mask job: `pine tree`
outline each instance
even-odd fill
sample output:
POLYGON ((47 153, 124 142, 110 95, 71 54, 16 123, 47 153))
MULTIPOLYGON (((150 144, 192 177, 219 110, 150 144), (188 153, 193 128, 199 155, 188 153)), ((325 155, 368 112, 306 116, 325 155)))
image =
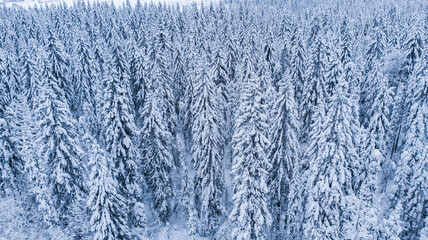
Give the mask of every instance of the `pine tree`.
POLYGON ((213 73, 207 66, 207 62, 206 58, 201 57, 199 61, 193 92, 193 104, 192 108, 193 116, 192 133, 193 141, 192 152, 195 171, 195 193, 197 206, 201 206, 199 212, 200 218, 204 227, 202 231, 205 234, 210 235, 214 233, 219 225, 222 216, 225 211, 221 204, 224 185, 222 170, 222 146, 223 142, 220 130, 222 121, 221 117, 219 97, 216 90, 213 73))
POLYGON ((289 203, 287 198, 290 191, 290 185, 293 180, 293 175, 299 161, 300 147, 298 137, 300 126, 299 127, 297 108, 294 96, 294 88, 292 83, 290 71, 287 70, 279 84, 279 92, 273 108, 274 114, 274 118, 269 135, 271 140, 269 159, 272 165, 269 175, 268 183, 270 195, 271 213, 273 217, 273 225, 279 237, 284 230, 286 222, 287 206, 289 203))
POLYGON ((128 234, 128 229, 126 221, 127 211, 126 201, 120 193, 120 186, 114 176, 113 164, 109 155, 95 142, 92 146, 90 160, 89 164, 91 168, 90 179, 89 185, 90 189, 88 204, 91 211, 91 217, 90 222, 92 226, 91 229, 94 233, 94 239, 99 240, 105 240, 124 239, 128 234))
POLYGON ((267 126, 266 106, 264 102, 265 97, 261 89, 259 78, 253 68, 249 68, 251 72, 242 93, 239 107, 237 111, 236 127, 232 140, 234 144, 233 151, 233 164, 232 168, 234 191, 233 201, 234 205, 229 218, 232 223, 232 239, 265 239, 265 229, 270 225, 272 220, 268 208, 266 196, 268 190, 266 184, 268 172, 270 165, 265 152, 269 142, 263 133, 267 126))

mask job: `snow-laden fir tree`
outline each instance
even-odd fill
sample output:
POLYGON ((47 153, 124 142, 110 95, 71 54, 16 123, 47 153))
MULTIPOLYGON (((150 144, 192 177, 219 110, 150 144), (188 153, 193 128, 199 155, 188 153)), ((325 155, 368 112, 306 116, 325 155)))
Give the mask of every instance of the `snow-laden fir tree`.
POLYGON ((97 87, 99 84, 98 80, 95 76, 95 67, 93 53, 88 43, 88 39, 81 32, 79 37, 74 44, 73 62, 72 67, 70 70, 73 87, 73 107, 78 117, 84 114, 91 114, 91 121, 93 121, 90 131, 95 134, 98 134, 99 128, 99 121, 96 117, 97 109, 95 98, 97 94, 97 87), (84 112, 83 107, 85 103, 88 104, 89 112, 84 112))
POLYGON ((403 219, 405 223, 401 238, 405 239, 416 239, 421 238, 421 231, 424 227, 424 221, 428 214, 428 198, 426 193, 428 192, 428 171, 427 167, 428 161, 428 125, 428 62, 426 58, 422 58, 416 66, 415 73, 409 78, 409 88, 408 95, 410 98, 410 110, 407 121, 408 125, 408 129, 404 147, 398 166, 397 177, 399 192, 403 202, 403 219))
POLYGON ((229 80, 226 67, 221 49, 221 46, 217 45, 211 46, 214 48, 211 56, 210 63, 209 67, 212 74, 213 79, 219 99, 218 102, 218 107, 222 116, 222 119, 220 119, 219 126, 224 123, 228 121, 228 117, 230 116, 228 107, 229 97, 229 90, 227 87, 229 83, 229 80))
POLYGON ((270 196, 270 208, 273 219, 273 234, 277 234, 282 240, 286 224, 287 215, 288 195, 290 191, 290 184, 293 180, 293 175, 296 168, 299 164, 300 146, 298 136, 300 128, 298 120, 298 109, 295 100, 294 88, 292 82, 291 74, 288 69, 283 75, 279 83, 279 90, 273 108, 274 119, 270 128, 269 136, 271 141, 270 149, 268 157, 272 166, 269 172, 268 184, 270 196))
POLYGON ((72 87, 69 74, 70 68, 69 55, 65 52, 64 47, 60 40, 57 37, 55 32, 51 28, 48 31, 48 36, 46 49, 47 55, 50 65, 49 67, 51 72, 52 76, 56 79, 58 87, 64 92, 64 96, 66 101, 70 108, 72 106, 73 100, 72 87))
POLYGON ((409 110, 411 106, 410 99, 413 97, 408 95, 408 89, 411 84, 410 79, 412 75, 417 74, 416 65, 420 60, 423 61, 425 57, 423 57, 424 51, 424 45, 423 34, 421 30, 421 19, 412 19, 412 24, 406 37, 405 41, 402 46, 402 50, 405 58, 404 61, 403 66, 401 66, 398 78, 392 83, 396 86, 394 104, 394 108, 392 114, 392 123, 393 127, 390 138, 391 150, 391 155, 397 152, 397 158, 403 149, 409 125, 405 122, 409 119, 409 110))
MULTIPOLYGON (((268 31, 264 40, 263 53, 263 58, 265 62, 267 69, 268 69, 267 72, 269 72, 271 77, 273 77, 275 62, 274 55, 275 57, 275 48, 273 40, 272 31, 268 30, 268 31)), ((287 48, 283 48, 287 51, 288 53, 288 49, 287 48)))
POLYGON ((360 119, 362 126, 367 127, 371 117, 369 114, 370 105, 375 97, 372 93, 373 89, 377 89, 376 86, 376 81, 373 81, 373 76, 376 77, 380 70, 379 66, 383 63, 383 59, 385 50, 385 37, 382 30, 376 20, 375 25, 372 31, 369 36, 367 49, 365 53, 364 66, 364 76, 361 80, 360 85, 361 94, 360 92, 360 119))
POLYGON ((4 118, 0 118, 0 195, 7 194, 13 194, 18 193, 19 184, 21 184, 20 179, 23 172, 23 163, 18 151, 16 143, 13 139, 12 133, 10 125, 4 118))
POLYGON ((313 121, 309 137, 308 147, 305 150, 303 154, 303 161, 300 167, 301 175, 299 178, 293 178, 300 181, 294 181, 289 193, 293 198, 288 209, 287 215, 289 219, 289 224, 287 227, 287 233, 291 236, 287 239, 305 239, 309 233, 304 231, 312 226, 316 222, 318 222, 319 209, 317 204, 307 205, 309 203, 314 200, 313 193, 307 191, 312 188, 321 163, 319 160, 324 156, 324 152, 322 150, 326 143, 326 137, 324 133, 326 117, 326 105, 322 99, 314 109, 313 121), (303 187, 298 186, 303 184, 303 187))
MULTIPOLYGON (((300 135, 302 143, 308 142, 310 129, 313 121, 314 108, 322 101, 328 103, 329 99, 326 99, 327 95, 326 88, 327 81, 325 77, 326 71, 327 55, 325 39, 320 31, 315 31, 317 32, 315 36, 313 36, 312 44, 309 50, 307 61, 307 69, 305 79, 307 79, 304 84, 302 100, 300 108, 302 120, 302 130, 300 135)), ((314 25, 315 29, 320 26, 314 25)))
MULTIPOLYGON (((324 95, 320 95, 320 99, 318 99, 317 104, 313 108, 314 113, 313 114, 312 121, 308 137, 308 145, 303 151, 302 161, 296 165, 293 174, 294 176, 290 185, 289 202, 287 209, 287 217, 288 221, 287 228, 287 239, 305 239, 304 228, 309 226, 313 222, 309 222, 307 226, 304 224, 306 215, 308 211, 317 211, 316 205, 310 206, 306 206, 307 202, 311 200, 313 196, 308 196, 307 189, 312 188, 314 177, 318 170, 320 162, 316 159, 322 158, 323 154, 322 149, 326 143, 326 138, 324 134, 327 108, 324 95)), ((314 220, 308 219, 311 221, 316 221, 314 220)))
POLYGON ((129 232, 127 224, 127 209, 126 200, 120 192, 120 186, 114 176, 114 166, 111 158, 95 141, 91 147, 91 154, 89 164, 91 169, 89 185, 90 193, 89 192, 88 206, 91 212, 91 217, 90 222, 93 233, 93 239, 98 240, 107 240, 124 239, 128 236, 129 232))
MULTIPOLYGON (((318 153, 311 153, 312 157, 309 160, 309 167, 306 174, 308 178, 306 185, 306 205, 304 225, 304 234, 305 238, 314 239, 342 239, 350 235, 349 230, 351 227, 347 225, 348 222, 353 223, 350 219, 356 214, 357 210, 355 205, 358 201, 355 196, 355 191, 354 180, 358 174, 358 169, 356 169, 359 159, 357 148, 353 143, 355 142, 353 138, 359 138, 355 133, 360 126, 353 124, 352 118, 357 118, 356 113, 353 114, 352 105, 356 103, 352 97, 348 93, 348 83, 342 77, 335 87, 328 110, 325 121, 324 129, 319 136, 312 136, 311 142, 316 141, 321 144, 318 153)), ((353 231, 361 231, 355 228, 353 231)))
POLYGON ((372 170, 371 174, 376 174, 379 179, 371 183, 369 188, 375 192, 376 192, 378 187, 380 191, 384 191, 388 180, 391 176, 391 168, 395 167, 392 164, 391 160, 390 162, 388 147, 387 143, 390 130, 391 105, 393 101, 393 91, 389 85, 388 80, 381 72, 378 65, 374 66, 374 68, 377 73, 373 77, 372 81, 376 83, 372 84, 376 86, 376 90, 373 89, 371 94, 375 95, 371 108, 368 114, 371 116, 366 135, 366 139, 364 142, 364 149, 361 157, 365 158, 365 166, 368 167, 373 164, 377 168, 372 170))
POLYGON ((39 69, 36 67, 38 66, 37 61, 36 43, 34 39, 29 39, 29 43, 27 48, 23 49, 20 56, 20 74, 19 76, 22 82, 22 86, 25 96, 26 94, 28 104, 32 107, 36 97, 38 95, 38 91, 39 87, 37 86, 38 82, 38 73, 39 69))
POLYGON ((229 217, 232 226, 231 239, 243 240, 256 239, 266 239, 266 230, 272 222, 272 218, 268 208, 268 201, 267 196, 268 190, 266 182, 270 165, 266 152, 269 142, 264 132, 267 127, 266 97, 263 92, 260 79, 253 67, 246 67, 249 71, 247 81, 243 82, 244 86, 240 98, 240 103, 236 113, 235 130, 232 140, 233 144, 233 164, 232 168, 234 193, 233 198, 234 205, 229 217))
POLYGON ((40 178, 46 180, 38 182, 41 186, 35 187, 47 188, 36 193, 43 195, 41 199, 45 199, 47 202, 48 220, 54 223, 65 224, 64 220, 68 213, 69 208, 83 190, 83 172, 81 160, 83 155, 83 152, 79 144, 75 129, 77 125, 72 115, 63 90, 60 85, 61 80, 54 75, 51 66, 50 58, 48 53, 48 58, 43 59, 42 85, 38 102, 38 106, 36 111, 37 121, 37 133, 35 143, 35 148, 37 149, 38 163, 40 178))
POLYGON ((1 92, 0 103, 4 106, 9 105, 15 96, 22 88, 20 76, 20 70, 17 57, 14 51, 5 51, 2 53, 0 53, 0 86, 2 87, 1 92))
POLYGON ((171 57, 171 44, 168 38, 167 33, 162 22, 159 22, 156 30, 156 34, 153 38, 148 48, 147 71, 147 88, 152 89, 154 85, 161 87, 160 92, 161 96, 164 100, 160 103, 162 116, 166 122, 167 121, 166 125, 171 134, 173 133, 176 126, 176 118, 177 118, 174 106, 174 93, 172 88, 173 82, 170 69, 171 65, 170 59, 171 57))
MULTIPOLYGON (((146 87, 147 83, 146 78, 146 71, 145 67, 146 63, 146 57, 144 51, 135 46, 134 52, 132 54, 130 61, 131 88, 135 111, 137 112, 141 112, 143 107, 147 91, 146 87)), ((137 123, 142 120, 137 118, 137 123)))
POLYGON ((412 74, 419 59, 423 56, 424 50, 424 35, 421 24, 422 20, 417 18, 413 19, 410 27, 409 32, 405 41, 403 45, 404 53, 406 58, 405 65, 405 70, 408 77, 412 74))
POLYGON ((147 182, 152 194, 153 202, 156 213, 159 220, 164 223, 168 222, 172 212, 171 206, 173 198, 172 183, 171 175, 173 168, 173 157, 171 153, 171 142, 173 139, 167 128, 161 109, 163 101, 161 87, 157 84, 156 87, 152 88, 148 94, 146 103, 145 103, 142 115, 143 121, 143 125, 141 130, 142 138, 142 151, 144 170, 145 168, 147 182))
POLYGON ((326 88, 325 88, 327 96, 330 97, 332 96, 334 89, 336 85, 339 81, 339 78, 343 77, 343 65, 341 61, 340 60, 340 50, 333 46, 332 45, 333 50, 331 52, 331 61, 328 62, 328 66, 326 72, 326 88))
MULTIPOLYGON (((361 186, 358 192, 359 199, 353 198, 355 202, 354 206, 356 213, 347 224, 349 228, 347 229, 349 238, 358 239, 377 239, 388 236, 383 231, 383 227, 390 223, 384 220, 389 217, 390 206, 388 193, 384 192, 388 184, 387 180, 390 169, 393 165, 389 161, 387 147, 387 135, 390 125, 389 119, 390 115, 390 104, 392 100, 392 92, 388 85, 387 79, 380 73, 377 73, 378 78, 372 79, 379 88, 371 109, 370 114, 371 118, 367 132, 362 131, 364 135, 362 155, 363 161, 363 165, 360 177, 361 186), (383 207, 382 202, 387 204, 383 207)), ((388 237, 394 238, 393 234, 388 237)), ((377 67, 374 68, 378 71, 377 67)))
POLYGON ((121 193, 132 203, 140 193, 140 183, 141 178, 138 172, 136 147, 133 140, 137 133, 131 103, 129 85, 129 76, 127 63, 124 57, 121 45, 115 29, 111 32, 115 40, 112 40, 111 52, 108 61, 106 71, 104 74, 104 84, 106 88, 104 91, 103 107, 104 117, 104 144, 107 151, 112 157, 116 172, 115 172, 118 183, 121 187, 121 193))
POLYGON ((302 35, 301 31, 297 26, 293 32, 290 40, 291 44, 291 51, 290 68, 292 80, 295 87, 296 102, 299 107, 302 100, 303 91, 305 80, 305 70, 306 52, 303 43, 301 33, 302 35))
POLYGON ((215 77, 213 71, 208 67, 208 60, 202 56, 198 61, 197 75, 194 81, 192 110, 193 114, 192 135, 193 140, 192 151, 195 173, 195 194, 196 206, 200 206, 199 213, 203 228, 202 230, 203 234, 210 235, 214 233, 220 224, 221 218, 225 211, 222 205, 224 186, 222 163, 223 158, 222 149, 223 142, 220 128, 223 121, 220 102, 223 98, 217 93, 214 81, 215 77))

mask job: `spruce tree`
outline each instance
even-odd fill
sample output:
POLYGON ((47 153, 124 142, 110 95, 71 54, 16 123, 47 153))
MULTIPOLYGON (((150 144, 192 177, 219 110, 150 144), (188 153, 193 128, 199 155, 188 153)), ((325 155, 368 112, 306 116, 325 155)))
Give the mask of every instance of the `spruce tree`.
POLYGON ((73 102, 72 86, 71 84, 69 72, 70 72, 70 66, 69 55, 65 52, 64 47, 60 40, 57 37, 53 30, 49 28, 46 50, 48 59, 50 64, 49 68, 51 71, 51 75, 56 79, 58 86, 64 93, 64 95, 66 101, 70 108, 73 102))
POLYGON ((48 201, 49 220, 54 223, 65 224, 64 220, 68 214, 69 208, 83 190, 83 172, 81 160, 84 153, 79 145, 76 133, 76 123, 72 115, 65 97, 65 94, 59 84, 60 80, 52 72, 50 58, 43 58, 44 62, 42 76, 42 85, 41 94, 36 112, 38 118, 37 127, 36 143, 37 155, 39 159, 38 165, 42 174, 40 178, 45 180, 39 182, 41 186, 35 187, 48 188, 37 194, 46 195, 41 197, 48 201))
MULTIPOLYGON (((352 219, 359 209, 355 206, 359 201, 355 195, 356 187, 354 183, 358 175, 358 166, 359 158, 354 138, 360 138, 355 133, 359 134, 358 130, 359 126, 354 124, 351 120, 356 117, 352 110, 352 105, 356 103, 348 93, 348 84, 342 77, 334 90, 325 121, 325 127, 320 136, 315 136, 314 140, 319 137, 323 138, 320 147, 316 156, 310 159, 307 176, 310 178, 307 181, 307 200, 305 213, 304 228, 305 238, 318 239, 340 239, 349 236, 349 229, 352 228, 348 223, 352 224, 352 219)), ((356 227, 353 231, 359 231, 356 227)))
POLYGON ((29 39, 29 43, 27 48, 23 50, 20 56, 20 65, 21 67, 19 76, 22 81, 23 86, 23 90, 27 98, 27 102, 30 104, 31 108, 38 94, 37 90, 39 89, 38 84, 38 74, 39 68, 38 70, 37 60, 36 56, 37 52, 35 45, 36 44, 34 39, 29 39))
POLYGON ((322 33, 318 33, 314 37, 313 42, 309 50, 308 59, 307 70, 305 79, 306 79, 304 86, 303 98, 301 104, 300 109, 302 120, 302 124, 301 141, 304 143, 308 142, 309 136, 310 126, 312 125, 313 121, 314 108, 319 105, 321 101, 328 103, 329 99, 327 97, 326 87, 327 81, 325 76, 326 72, 327 56, 325 39, 323 38, 322 33))
POLYGON ((266 197, 268 190, 266 184, 268 172, 270 165, 265 152, 270 141, 264 136, 264 131, 267 127, 267 120, 265 100, 258 75, 254 72, 254 68, 249 67, 248 80, 245 82, 246 86, 242 91, 235 124, 236 128, 232 139, 233 143, 233 164, 232 168, 234 193, 233 198, 234 205, 231 213, 229 219, 232 225, 231 239, 266 239, 266 234, 265 229, 270 226, 272 219, 268 207, 268 201, 266 197))
POLYGON ((135 226, 136 220, 133 214, 135 205, 142 200, 142 191, 141 187, 144 183, 137 164, 139 157, 134 141, 138 133, 135 124, 130 92, 130 84, 128 64, 124 56, 123 49, 121 45, 121 38, 119 38, 117 29, 114 27, 111 32, 112 38, 110 45, 110 52, 107 58, 107 66, 104 71, 104 75, 103 84, 105 87, 103 99, 104 137, 104 145, 106 150, 112 159, 115 170, 114 176, 120 187, 119 192, 126 201, 127 211, 128 216, 127 220, 130 226, 135 226))
POLYGON ((99 240, 114 239, 124 239, 129 234, 126 220, 127 212, 126 213, 127 207, 125 198, 120 193, 120 186, 114 176, 114 167, 110 156, 95 142, 91 147, 91 154, 89 164, 91 168, 89 186, 90 190, 88 203, 91 213, 91 220, 90 218, 91 229, 94 233, 93 239, 99 240))
POLYGON ((0 190, 3 196, 5 193, 9 195, 18 194, 19 190, 20 184, 22 184, 20 180, 23 172, 23 163, 16 146, 16 142, 13 139, 12 133, 10 125, 4 118, 0 118, 0 190))
POLYGON ((222 124, 220 98, 215 86, 214 79, 221 80, 214 77, 213 73, 210 68, 207 68, 208 63, 206 58, 200 57, 197 71, 198 71, 193 89, 193 101, 192 110, 193 114, 192 134, 193 140, 192 153, 195 171, 195 194, 197 206, 201 206, 199 210, 199 214, 203 225, 203 233, 209 235, 214 233, 219 225, 222 216, 225 211, 221 203, 222 199, 224 186, 222 168, 222 158, 223 160, 222 147, 223 143, 220 129, 222 124))
POLYGON ((162 98, 162 90, 158 87, 150 90, 142 113, 143 125, 141 130, 142 138, 142 148, 143 162, 148 185, 151 190, 155 209, 158 218, 162 223, 167 223, 172 213, 172 199, 173 195, 172 188, 172 180, 171 175, 173 168, 173 157, 171 153, 171 142, 173 138, 167 128, 161 109, 163 99, 162 98))
POLYGON ((384 57, 386 45, 385 41, 385 37, 382 30, 377 24, 372 31, 369 36, 369 40, 368 48, 365 53, 364 66, 363 73, 365 77, 362 78, 360 84, 361 93, 360 94, 360 119, 362 126, 367 127, 369 123, 371 117, 368 111, 370 108, 370 103, 374 100, 374 96, 371 94, 373 90, 377 88, 376 85, 376 81, 371 80, 379 74, 381 69, 379 67, 384 61, 383 57, 384 57))
POLYGON ((285 229, 287 209, 289 202, 288 196, 290 191, 290 185, 293 180, 293 174, 299 164, 300 146, 298 136, 300 128, 298 120, 297 105, 295 101, 294 88, 292 82, 290 71, 288 69, 279 83, 279 91, 275 103, 273 107, 274 117, 269 135, 271 140, 270 150, 268 156, 272 166, 269 173, 268 183, 270 195, 270 206, 273 222, 274 229, 279 238, 285 229))
POLYGON ((424 227, 424 220, 427 215, 427 198, 426 194, 428 187, 427 183, 428 178, 427 161, 428 148, 427 129, 428 116, 427 112, 428 106, 428 78, 427 61, 424 57, 416 66, 416 73, 411 76, 410 81, 409 91, 408 95, 411 96, 410 105, 410 110, 407 121, 409 125, 404 147, 399 163, 397 176, 400 196, 403 198, 403 219, 405 223, 405 227, 401 238, 408 239, 416 239, 421 237, 420 232, 424 227))
POLYGON ((291 54, 290 67, 292 80, 295 87, 296 102, 299 107, 302 100, 304 88, 305 80, 305 73, 306 53, 305 48, 302 41, 301 31, 296 27, 292 34, 290 42, 291 42, 291 54))

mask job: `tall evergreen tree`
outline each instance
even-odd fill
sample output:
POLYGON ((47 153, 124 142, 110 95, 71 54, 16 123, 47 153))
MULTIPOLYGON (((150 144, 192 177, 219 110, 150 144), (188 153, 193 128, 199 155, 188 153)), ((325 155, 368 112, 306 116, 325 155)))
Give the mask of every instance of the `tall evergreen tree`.
POLYGON ((295 101, 294 88, 292 83, 290 71, 288 69, 279 83, 279 92, 273 108, 275 112, 274 119, 270 132, 271 145, 270 146, 269 159, 272 165, 269 174, 268 185, 271 198, 270 201, 274 230, 281 239, 285 229, 288 200, 288 195, 290 191, 290 185, 293 180, 293 175, 299 160, 300 148, 298 137, 300 128, 298 120, 297 105, 295 101))
POLYGON ((193 90, 193 104, 192 108, 193 122, 192 127, 193 147, 192 152, 195 169, 195 193, 197 206, 201 206, 199 212, 203 227, 203 232, 208 235, 214 234, 220 223, 221 218, 225 211, 221 203, 223 198, 224 183, 222 169, 222 158, 223 160, 222 147, 223 143, 220 129, 222 124, 220 99, 215 87, 213 71, 207 67, 208 63, 206 58, 202 57, 199 61, 195 83, 193 90))
POLYGON ((70 111, 64 92, 59 83, 60 81, 53 73, 49 56, 43 59, 44 63, 42 77, 42 86, 40 100, 38 100, 37 117, 38 117, 36 147, 38 149, 39 167, 45 177, 38 176, 46 181, 39 183, 43 186, 37 186, 48 188, 38 193, 46 196, 42 199, 48 199, 49 220, 55 223, 63 224, 71 205, 83 190, 83 172, 81 160, 83 155, 83 152, 79 145, 76 133, 76 123, 70 111))
MULTIPOLYGON (((359 138, 358 125, 353 124, 350 118, 357 117, 352 111, 352 105, 356 103, 348 93, 348 83, 341 78, 334 91, 325 120, 325 128, 322 132, 320 137, 324 138, 323 142, 316 157, 311 159, 309 164, 307 186, 307 199, 304 224, 304 233, 306 238, 317 239, 341 239, 348 236, 350 227, 347 223, 352 223, 351 219, 357 210, 354 205, 358 203, 355 196, 356 187, 354 184, 355 180, 358 175, 358 165, 359 158, 354 138, 359 138)), ((359 231, 356 227, 353 231, 359 231)))
POLYGON ((423 58, 416 66, 416 73, 412 75, 410 79, 409 94, 411 96, 410 105, 410 111, 408 119, 409 128, 406 139, 404 148, 399 162, 397 178, 398 178, 399 190, 400 195, 403 199, 403 219, 405 223, 404 231, 402 233, 402 238, 407 239, 417 239, 421 238, 421 231, 425 226, 424 220, 428 214, 428 199, 426 194, 428 187, 427 183, 428 175, 428 171, 426 167, 428 159, 428 144, 427 134, 428 112, 427 114, 428 104, 428 68, 427 59, 423 58))
POLYGON ((380 74, 380 67, 384 61, 385 50, 386 46, 384 33, 379 25, 378 21, 375 21, 375 25, 372 31, 369 36, 369 42, 368 47, 365 54, 363 73, 365 77, 361 78, 360 87, 361 92, 360 95, 360 119, 362 126, 367 127, 370 120, 370 116, 368 111, 370 108, 370 103, 374 100, 374 96, 371 94, 373 89, 377 89, 376 85, 376 81, 371 80, 379 74, 380 74))
POLYGON ((304 88, 305 80, 305 73, 306 53, 305 48, 302 41, 301 31, 296 27, 292 34, 290 42, 291 42, 291 54, 290 67, 292 80, 295 87, 296 102, 299 107, 302 100, 304 88))
POLYGON ((96 142, 91 147, 91 154, 89 164, 91 168, 90 179, 89 185, 90 189, 88 204, 91 211, 91 218, 90 222, 92 226, 91 228, 94 233, 94 239, 98 240, 123 239, 128 236, 129 232, 126 220, 127 212, 126 200, 120 193, 120 186, 114 176, 114 167, 110 157, 96 142))
POLYGON ((94 122, 90 129, 94 134, 98 134, 99 130, 99 119, 96 118, 97 110, 96 97, 98 89, 97 88, 100 84, 95 75, 95 67, 93 54, 86 38, 79 31, 78 35, 79 39, 74 43, 73 62, 71 71, 71 75, 73 87, 73 106, 76 110, 77 116, 80 116, 84 114, 91 114, 91 121, 94 122), (86 103, 89 108, 89 113, 84 112, 83 107, 86 103))
POLYGON ((13 139, 10 125, 6 121, 6 120, 0 117, 0 189, 3 196, 4 193, 9 194, 14 194, 19 192, 18 190, 20 183, 21 185, 20 179, 23 173, 23 163, 16 146, 16 142, 13 141, 13 139))
POLYGON ((70 68, 69 55, 65 51, 63 46, 61 42, 57 37, 53 30, 49 28, 46 50, 48 59, 50 64, 49 69, 51 70, 51 74, 56 80, 59 88, 61 88, 64 93, 64 95, 66 101, 70 108, 73 102, 72 86, 71 84, 69 72, 70 72, 70 68))
POLYGON ((115 169, 115 177, 120 187, 120 192, 126 199, 132 208, 141 195, 141 190, 140 186, 142 178, 139 173, 137 163, 138 156, 134 140, 137 134, 131 102, 130 94, 128 65, 124 57, 119 37, 117 35, 117 30, 113 29, 112 34, 113 40, 112 41, 110 57, 108 59, 107 66, 104 77, 104 84, 106 88, 104 92, 103 106, 104 122, 104 144, 107 151, 112 158, 115 169))
POLYGON ((305 79, 308 79, 305 82, 302 102, 300 108, 302 119, 302 124, 301 141, 304 143, 308 141, 309 136, 309 129, 312 124, 313 120, 314 109, 321 101, 328 102, 327 94, 326 89, 326 80, 325 76, 327 59, 326 44, 321 32, 314 36, 313 42, 309 50, 308 60, 308 67, 305 79))
POLYGON ((267 121, 265 97, 263 94, 258 75, 254 72, 254 68, 249 68, 250 72, 247 81, 245 82, 246 86, 241 94, 240 103, 237 111, 236 128, 232 140, 234 144, 233 151, 233 165, 232 169, 234 190, 234 194, 233 198, 234 204, 232 211, 229 218, 232 223, 232 239, 266 239, 264 228, 265 230, 271 223, 272 219, 268 207, 268 201, 266 197, 268 190, 266 184, 268 172, 270 165, 265 152, 270 141, 264 136, 264 131, 267 127, 267 121))
POLYGON ((412 22, 413 23, 402 47, 405 55, 405 60, 401 69, 399 77, 395 83, 396 87, 396 90, 392 120, 394 128, 391 133, 390 140, 390 144, 392 145, 391 154, 397 153, 399 155, 403 150, 408 129, 406 121, 409 117, 409 110, 412 104, 407 100, 412 98, 408 94, 408 86, 411 86, 410 79, 411 75, 417 74, 415 69, 416 65, 420 59, 423 59, 424 47, 424 42, 421 31, 420 19, 413 19, 412 22))
POLYGON ((23 50, 20 56, 20 65, 21 67, 19 76, 22 81, 23 86, 23 90, 27 98, 27 101, 30 105, 32 107, 36 97, 38 94, 37 90, 40 88, 36 85, 40 83, 38 83, 38 70, 39 72, 37 61, 38 60, 35 56, 37 55, 37 51, 35 47, 35 43, 34 39, 29 39, 29 43, 27 48, 23 50))
POLYGON ((172 182, 171 173, 173 169, 173 157, 171 153, 171 145, 172 137, 165 124, 161 109, 161 104, 163 100, 160 87, 153 88, 147 97, 147 101, 144 106, 143 115, 142 137, 143 159, 147 178, 147 182, 152 192, 154 205, 158 218, 162 223, 167 223, 172 213, 172 199, 173 195, 172 188, 172 182))

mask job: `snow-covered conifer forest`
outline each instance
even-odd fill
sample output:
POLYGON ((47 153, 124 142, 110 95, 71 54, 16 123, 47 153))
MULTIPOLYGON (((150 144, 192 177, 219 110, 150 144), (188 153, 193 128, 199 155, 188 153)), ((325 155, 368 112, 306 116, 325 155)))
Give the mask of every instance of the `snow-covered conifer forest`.
POLYGON ((0 7, 0 239, 15 240, 27 239, 164 240, 299 240, 324 239, 428 240, 428 2, 424 0, 300 0, 229 0, 224 2, 179 5, 128 3, 115 7, 107 3, 84 3, 25 9, 0 7))

